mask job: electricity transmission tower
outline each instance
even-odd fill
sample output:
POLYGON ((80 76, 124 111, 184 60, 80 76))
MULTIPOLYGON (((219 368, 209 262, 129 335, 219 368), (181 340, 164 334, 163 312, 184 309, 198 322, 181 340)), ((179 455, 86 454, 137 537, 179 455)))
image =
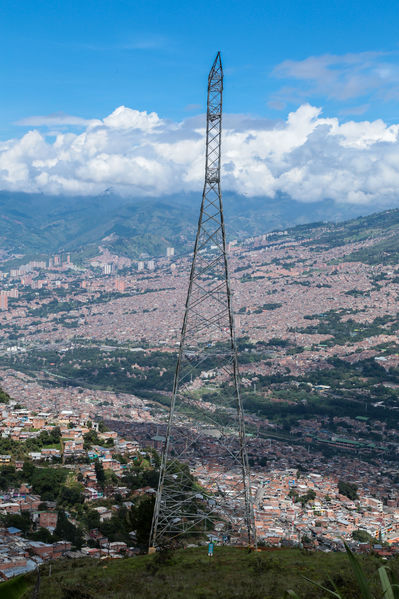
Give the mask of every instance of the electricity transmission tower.
POLYGON ((243 413, 240 392, 237 351, 232 310, 220 181, 223 73, 220 54, 218 52, 208 78, 205 181, 186 302, 172 396, 150 538, 150 548, 167 546, 198 534, 202 535, 215 529, 232 542, 251 544, 256 543, 243 413), (200 485, 196 484, 187 466, 181 466, 188 463, 200 485))

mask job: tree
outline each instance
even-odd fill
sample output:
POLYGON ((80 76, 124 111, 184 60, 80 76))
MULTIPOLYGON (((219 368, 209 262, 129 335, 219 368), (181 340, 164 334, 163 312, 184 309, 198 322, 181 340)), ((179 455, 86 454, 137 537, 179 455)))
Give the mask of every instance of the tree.
POLYGON ((6 514, 4 521, 6 527, 14 527, 20 529, 25 534, 28 532, 31 526, 30 513, 24 510, 21 514, 6 514))
POLYGON ((357 541, 362 542, 375 542, 375 540, 367 531, 360 529, 359 529, 352 532, 352 538, 357 541))
POLYGON ((95 471, 98 484, 102 487, 104 486, 105 480, 106 479, 104 469, 102 464, 97 458, 95 461, 95 471))
POLYGON ((1 388, 0 389, 0 403, 8 404, 10 399, 11 399, 9 395, 1 388))
POLYGON ((58 540, 68 540, 79 549, 82 545, 82 533, 80 529, 76 527, 71 523, 63 510, 59 510, 58 513, 57 525, 54 531, 54 537, 58 540))
POLYGON ((313 490, 308 490, 307 493, 299 497, 298 500, 302 505, 303 508, 309 501, 313 501, 315 499, 316 495, 315 491, 313 490))
POLYGON ((59 498, 59 503, 74 506, 78 504, 82 504, 84 500, 81 490, 80 485, 76 485, 74 486, 65 486, 61 487, 59 498))
POLYGON ((43 501, 52 501, 56 500, 60 492, 61 486, 65 481, 67 473, 64 469, 46 468, 35 468, 32 477, 32 486, 33 492, 39 495, 43 501))
POLYGON ((93 429, 91 429, 91 430, 84 434, 83 439, 84 437, 84 447, 86 450, 90 449, 93 444, 100 444, 100 440, 98 437, 97 432, 93 429))
POLYGON ((150 532, 155 502, 154 496, 141 499, 131 508, 128 518, 133 530, 136 530, 136 537, 138 545, 145 547, 148 546, 150 532))
POLYGON ((89 509, 86 514, 85 518, 87 526, 89 530, 99 528, 100 524, 100 517, 99 513, 95 510, 93 509, 89 509))
POLYGON ((59 442, 60 440, 62 435, 61 434, 60 428, 61 427, 57 426, 50 431, 49 436, 52 444, 60 443, 59 442))
POLYGON ((312 489, 308 490, 306 494, 299 496, 296 490, 292 488, 288 494, 288 496, 292 498, 295 504, 296 503, 301 503, 303 508, 307 503, 307 502, 312 501, 316 498, 316 494, 314 490, 312 489))
POLYGON ((4 465, 0 470, 0 489, 7 490, 11 486, 15 485, 18 480, 18 474, 16 471, 14 466, 8 465, 4 465))
POLYGON ((110 491, 112 487, 118 484, 118 478, 115 473, 111 470, 107 470, 105 473, 105 477, 104 486, 106 486, 108 492, 110 491))
POLYGON ((35 466, 31 460, 25 460, 23 464, 22 472, 24 479, 28 482, 30 482, 32 478, 33 474, 35 470, 35 466))
POLYGON ((107 426, 105 424, 103 420, 102 420, 99 422, 98 429, 100 433, 108 432, 109 430, 107 426))
POLYGON ((53 536, 48 529, 41 527, 36 531, 30 535, 31 540, 40 541, 46 543, 50 543, 54 542, 53 536))
POLYGON ((357 492, 358 488, 356 484, 348 482, 341 480, 339 480, 338 485, 338 489, 340 494, 345 496, 352 500, 354 500, 358 499, 358 495, 357 492))

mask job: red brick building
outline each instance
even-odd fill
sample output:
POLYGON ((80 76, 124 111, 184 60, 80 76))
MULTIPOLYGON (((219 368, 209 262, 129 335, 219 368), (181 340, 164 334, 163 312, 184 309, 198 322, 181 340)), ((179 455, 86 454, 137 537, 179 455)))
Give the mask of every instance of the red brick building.
POLYGON ((40 527, 47 528, 55 528, 57 524, 57 520, 58 516, 57 512, 43 511, 45 512, 40 512, 39 517, 39 523, 40 527))

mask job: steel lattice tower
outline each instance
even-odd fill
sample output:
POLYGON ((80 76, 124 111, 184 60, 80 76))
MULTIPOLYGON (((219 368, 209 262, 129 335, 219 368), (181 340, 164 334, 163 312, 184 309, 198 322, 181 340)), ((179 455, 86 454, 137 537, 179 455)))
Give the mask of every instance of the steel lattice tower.
POLYGON ((256 543, 245 434, 243 410, 241 402, 237 353, 233 319, 220 182, 223 74, 220 53, 218 53, 208 76, 206 152, 205 181, 181 334, 167 429, 160 469, 160 474, 150 538, 150 547, 169 546, 173 541, 210 531, 218 520, 218 529, 223 531, 232 542, 252 544, 256 543), (211 479, 211 484, 196 485, 187 467, 181 467, 182 463, 188 463, 200 481, 211 479), (201 441, 205 436, 210 453, 205 456, 201 441), (227 476, 231 482, 228 489, 223 489, 227 476), (209 463, 215 466, 209 472, 209 463))

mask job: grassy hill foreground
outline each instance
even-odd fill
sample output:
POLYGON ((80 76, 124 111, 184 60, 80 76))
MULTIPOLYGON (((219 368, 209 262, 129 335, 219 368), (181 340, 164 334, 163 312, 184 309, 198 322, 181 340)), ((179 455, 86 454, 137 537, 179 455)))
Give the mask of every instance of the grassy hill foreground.
MULTIPOLYGON (((41 568, 39 599, 240 599, 266 599, 283 598, 289 589, 295 591, 300 599, 319 599, 328 595, 303 578, 307 577, 331 589, 335 587, 343 598, 353 599, 362 597, 348 558, 344 553, 326 553, 286 549, 251 553, 237 548, 217 547, 213 558, 208 558, 206 547, 193 549, 180 550, 171 554, 146 556, 110 561, 87 559, 58 561, 51 565, 47 564, 41 568)), ((0 585, 0 598, 28 599, 34 595, 33 590, 37 575, 32 574, 0 585)), ((377 571, 384 563, 380 558, 370 555, 359 558, 361 563, 371 582, 371 591, 376 598, 382 596, 377 571)), ((389 568, 397 575, 399 571, 399 558, 388 561, 389 568)))

